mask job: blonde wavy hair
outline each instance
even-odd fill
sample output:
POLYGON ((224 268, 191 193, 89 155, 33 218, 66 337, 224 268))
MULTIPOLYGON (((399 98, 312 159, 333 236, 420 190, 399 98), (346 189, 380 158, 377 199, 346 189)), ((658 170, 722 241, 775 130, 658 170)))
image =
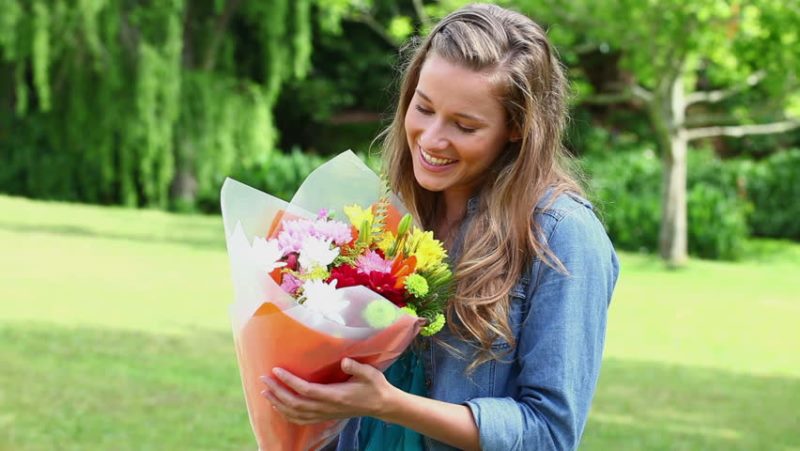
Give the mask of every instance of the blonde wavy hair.
POLYGON ((450 329, 459 337, 474 345, 476 354, 470 370, 487 361, 501 357, 490 349, 495 340, 502 339, 513 347, 516 343, 509 325, 509 292, 525 269, 537 258, 563 272, 564 268, 548 247, 533 214, 535 208, 548 190, 552 190, 551 200, 564 192, 582 193, 580 186, 570 174, 566 151, 562 144, 562 136, 566 125, 568 85, 560 62, 543 29, 526 16, 494 5, 474 4, 455 11, 440 21, 425 39, 410 46, 413 52, 403 71, 397 107, 391 125, 382 133, 384 164, 391 186, 426 229, 434 227, 443 207, 441 193, 428 191, 420 186, 413 177, 412 156, 407 140, 404 120, 417 85, 422 66, 429 54, 433 53, 449 62, 478 72, 493 74, 495 92, 505 109, 510 129, 518 131, 521 139, 510 142, 487 173, 478 194, 478 208, 464 235, 465 246, 456 267, 456 294, 448 305, 447 318, 450 329))

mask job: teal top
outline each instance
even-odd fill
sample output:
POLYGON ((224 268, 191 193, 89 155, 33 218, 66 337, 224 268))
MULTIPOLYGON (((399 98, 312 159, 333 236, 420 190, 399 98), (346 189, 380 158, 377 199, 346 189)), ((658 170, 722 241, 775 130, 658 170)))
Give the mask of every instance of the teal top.
MULTIPOLYGON (((359 449, 366 451, 415 451, 424 449, 423 438, 419 433, 395 424, 387 423, 372 417, 363 417, 361 423, 358 434, 359 449)), ((384 372, 387 381, 396 387, 406 392, 426 397, 427 391, 425 380, 425 373, 422 361, 410 347, 403 355, 384 372)))

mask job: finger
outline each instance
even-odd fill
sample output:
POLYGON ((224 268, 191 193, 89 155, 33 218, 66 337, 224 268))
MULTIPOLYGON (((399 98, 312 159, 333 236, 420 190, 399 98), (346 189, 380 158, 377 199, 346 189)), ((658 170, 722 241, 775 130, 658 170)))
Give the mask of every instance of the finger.
POLYGON ((295 422, 300 420, 304 420, 307 413, 302 410, 299 405, 281 398, 268 388, 261 392, 263 396, 272 404, 273 408, 277 411, 286 419, 292 422, 295 422))
POLYGON ((316 420, 321 417, 327 418, 333 407, 325 403, 306 398, 301 395, 296 394, 282 386, 279 382, 262 375, 262 379, 268 387, 264 396, 270 395, 274 401, 273 403, 285 416, 305 420, 312 419, 316 420))
POLYGON ((293 391, 290 388, 276 380, 276 378, 268 376, 261 376, 260 379, 274 394, 281 394, 278 399, 285 399, 286 396, 292 395, 293 396, 297 394, 293 391))
POLYGON ((268 387, 260 392, 263 397, 271 404, 273 409, 277 409, 279 406, 283 407, 282 402, 273 394, 268 387))
POLYGON ((288 420, 294 416, 295 412, 292 411, 285 405, 268 389, 264 389, 261 393, 262 396, 266 398, 271 405, 272 410, 278 413, 283 417, 288 420))
POLYGON ((294 375, 287 371, 280 368, 273 368, 273 374, 282 382, 297 393, 305 397, 311 398, 315 398, 319 397, 319 384, 314 384, 294 375))
POLYGON ((266 398, 269 403, 270 403, 273 410, 278 412, 287 420, 295 415, 295 413, 279 399, 274 395, 269 388, 262 390, 261 395, 266 398))
POLYGON ((373 372, 378 370, 369 365, 362 364, 352 359, 348 358, 344 358, 341 362, 341 369, 346 373, 354 376, 366 378, 370 378, 373 374, 373 372))
POLYGON ((274 410, 278 412, 289 422, 302 425, 318 423, 332 419, 329 415, 315 412, 306 412, 294 409, 286 405, 273 394, 269 389, 265 389, 261 393, 272 405, 274 410))
POLYGON ((262 375, 261 379, 267 386, 267 388, 270 393, 278 402, 280 404, 288 409, 296 410, 301 407, 303 401, 301 397, 292 392, 284 386, 273 379, 262 375))

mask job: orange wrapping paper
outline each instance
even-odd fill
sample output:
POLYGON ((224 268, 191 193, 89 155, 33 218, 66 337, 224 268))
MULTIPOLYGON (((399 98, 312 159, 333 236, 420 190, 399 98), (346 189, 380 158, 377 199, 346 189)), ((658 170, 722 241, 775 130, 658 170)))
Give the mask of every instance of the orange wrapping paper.
POLYGON ((334 337, 307 327, 287 315, 272 303, 264 303, 245 325, 236 341, 236 348, 245 395, 253 429, 260 449, 282 451, 317 450, 329 442, 343 428, 345 421, 331 421, 314 425, 296 425, 285 420, 260 393, 266 387, 259 378, 263 375, 270 375, 273 367, 281 367, 306 380, 319 383, 332 383, 345 381, 349 376, 340 370, 341 358, 348 357, 383 370, 401 354, 419 330, 418 319, 404 314, 395 323, 365 340, 350 340, 334 337))

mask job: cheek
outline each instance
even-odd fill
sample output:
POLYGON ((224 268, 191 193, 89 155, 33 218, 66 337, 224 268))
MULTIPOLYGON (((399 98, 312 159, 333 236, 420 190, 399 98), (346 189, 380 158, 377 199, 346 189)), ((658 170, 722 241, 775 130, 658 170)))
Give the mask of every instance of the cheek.
POLYGON ((404 126, 407 133, 410 134, 411 132, 415 127, 415 122, 412 111, 409 109, 406 114, 404 118, 404 126))
POLYGON ((500 156, 503 149, 502 143, 498 143, 496 140, 478 139, 471 142, 469 146, 462 147, 466 150, 463 153, 462 158, 474 164, 482 169, 487 168, 493 164, 496 159, 500 156))
POLYGON ((404 118, 404 123, 406 134, 410 137, 417 137, 436 125, 435 122, 437 120, 430 116, 421 113, 410 107, 404 118))

